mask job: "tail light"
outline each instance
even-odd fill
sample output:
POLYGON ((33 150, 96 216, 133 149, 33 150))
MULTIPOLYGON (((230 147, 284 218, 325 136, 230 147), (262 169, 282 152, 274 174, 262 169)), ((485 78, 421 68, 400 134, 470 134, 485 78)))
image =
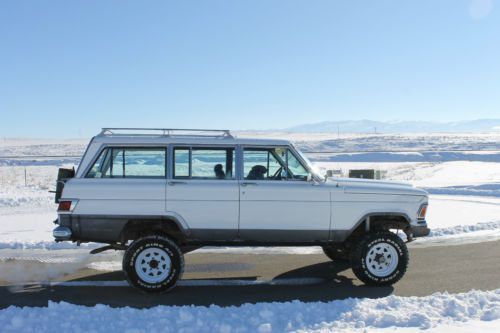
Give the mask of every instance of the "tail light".
POLYGON ((418 213, 418 220, 425 220, 427 209, 428 205, 426 204, 425 204, 421 206, 420 209, 418 213))
POLYGON ((56 191, 54 191, 55 195, 55 202, 58 204, 61 197, 64 186, 66 181, 75 176, 75 171, 74 166, 72 169, 60 168, 58 171, 57 181, 56 186, 56 191))
POLYGON ((78 201, 79 200, 60 200, 58 206, 58 213, 71 213, 75 207, 78 201))

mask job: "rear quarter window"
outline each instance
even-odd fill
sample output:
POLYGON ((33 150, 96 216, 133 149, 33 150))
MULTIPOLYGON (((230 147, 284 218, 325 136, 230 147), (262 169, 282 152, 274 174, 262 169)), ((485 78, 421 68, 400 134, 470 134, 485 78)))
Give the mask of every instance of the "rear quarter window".
POLYGON ((127 147, 111 147, 103 150, 87 174, 85 178, 166 178, 166 147, 149 147, 145 148, 127 147))

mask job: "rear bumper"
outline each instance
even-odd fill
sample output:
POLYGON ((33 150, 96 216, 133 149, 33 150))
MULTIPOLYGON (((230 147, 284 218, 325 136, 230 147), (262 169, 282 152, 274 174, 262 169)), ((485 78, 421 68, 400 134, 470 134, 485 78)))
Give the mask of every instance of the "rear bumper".
POLYGON ((411 226, 410 229, 411 237, 413 238, 424 237, 429 235, 430 234, 430 230, 427 226, 426 222, 424 220, 423 223, 421 221, 418 226, 411 226))
POLYGON ((72 232, 70 228, 61 226, 57 226, 53 231, 53 237, 54 237, 56 241, 66 241, 71 240, 72 232))

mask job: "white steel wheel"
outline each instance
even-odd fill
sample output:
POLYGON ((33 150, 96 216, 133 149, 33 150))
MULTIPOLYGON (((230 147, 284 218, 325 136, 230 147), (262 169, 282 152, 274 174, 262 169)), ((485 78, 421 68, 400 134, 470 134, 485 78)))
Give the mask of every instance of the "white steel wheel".
POLYGON ((398 265, 399 259, 398 254, 395 248, 390 244, 385 242, 381 242, 374 245, 369 249, 366 255, 365 260, 366 266, 369 272, 374 275, 378 277, 384 277, 389 275, 394 272, 398 265))
POLYGON ((171 267, 171 261, 169 256, 166 251, 158 247, 151 247, 153 248, 148 248, 139 253, 136 259, 135 264, 135 269, 138 276, 144 281, 148 283, 158 283, 166 279, 170 273, 171 267))
POLYGON ((407 270, 409 259, 408 249, 400 237, 389 231, 378 231, 365 235, 354 243, 350 253, 351 267, 356 276, 367 285, 385 286, 394 284, 402 278, 407 270))
POLYGON ((133 286, 145 292, 152 293, 162 293, 171 290, 182 276, 184 265, 184 259, 181 250, 173 240, 163 236, 156 235, 142 237, 136 240, 126 249, 123 261, 123 270, 129 283, 133 286))

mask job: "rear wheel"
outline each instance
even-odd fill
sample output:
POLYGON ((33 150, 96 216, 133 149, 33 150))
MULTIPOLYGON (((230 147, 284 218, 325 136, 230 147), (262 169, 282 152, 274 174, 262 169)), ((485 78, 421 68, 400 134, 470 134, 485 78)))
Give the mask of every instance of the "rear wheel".
POLYGON ((392 285, 402 278, 406 271, 408 265, 409 257, 408 250, 405 243, 398 236, 391 232, 387 231, 382 231, 371 233, 364 236, 354 247, 351 253, 351 261, 352 269, 355 274, 360 280, 369 285, 392 285))
POLYGON ((181 251, 177 245, 171 239, 161 236, 147 236, 135 240, 128 248, 125 253, 123 260, 123 270, 130 284, 135 287, 145 292, 152 293, 161 293, 166 292, 173 288, 182 275, 184 266, 184 259, 181 251))

